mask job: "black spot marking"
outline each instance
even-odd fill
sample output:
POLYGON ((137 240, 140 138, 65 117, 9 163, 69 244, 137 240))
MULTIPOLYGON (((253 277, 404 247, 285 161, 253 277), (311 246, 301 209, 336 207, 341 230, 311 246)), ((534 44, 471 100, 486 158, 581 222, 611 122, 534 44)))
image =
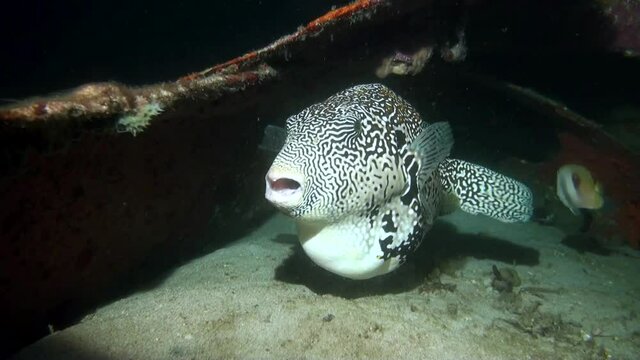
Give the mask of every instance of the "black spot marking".
POLYGON ((395 233, 398 229, 396 225, 393 220, 393 213, 391 212, 387 212, 382 218, 383 230, 387 232, 388 233, 395 233))
POLYGON ((380 248, 382 249, 383 253, 382 259, 387 260, 394 256, 398 256, 397 255, 394 250, 396 249, 390 247, 393 242, 394 237, 392 235, 388 235, 387 237, 381 240, 379 240, 380 248))
POLYGON ((406 136, 402 131, 398 130, 396 130, 395 133, 397 145, 399 148, 403 148, 407 143, 406 140, 406 136))

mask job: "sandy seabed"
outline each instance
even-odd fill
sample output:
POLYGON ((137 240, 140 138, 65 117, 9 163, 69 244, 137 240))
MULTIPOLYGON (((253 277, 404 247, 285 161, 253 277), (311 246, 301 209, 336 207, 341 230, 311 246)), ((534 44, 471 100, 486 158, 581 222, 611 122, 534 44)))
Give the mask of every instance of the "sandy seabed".
POLYGON ((566 234, 556 228, 535 224, 506 224, 484 217, 459 212, 440 218, 420 249, 403 267, 389 275, 365 281, 346 280, 329 273, 311 263, 297 243, 293 221, 281 215, 274 216, 251 234, 203 257, 194 260, 176 269, 155 286, 109 304, 88 315, 79 323, 40 340, 18 353, 16 359, 390 359, 637 359, 640 353, 640 255, 626 248, 579 251, 562 243, 566 234), (517 272, 521 283, 511 291, 498 292, 492 285, 494 264, 500 272, 509 267, 517 272))

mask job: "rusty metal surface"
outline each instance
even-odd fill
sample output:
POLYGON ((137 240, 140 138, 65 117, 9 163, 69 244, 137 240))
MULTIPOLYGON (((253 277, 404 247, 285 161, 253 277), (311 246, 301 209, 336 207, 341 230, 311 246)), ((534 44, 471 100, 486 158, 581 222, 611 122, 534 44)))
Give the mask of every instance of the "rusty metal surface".
POLYGON ((611 50, 622 52, 626 55, 632 57, 640 57, 640 1, 636 0, 598 0, 594 2, 600 9, 603 15, 608 19, 613 31, 613 40, 610 45, 611 50))
POLYGON ((214 100, 226 94, 233 93, 275 78, 279 72, 265 63, 271 57, 285 51, 287 46, 314 36, 344 22, 352 23, 370 19, 379 7, 389 5, 387 2, 378 0, 360 0, 350 4, 333 10, 301 27, 294 33, 283 37, 265 47, 204 70, 184 76, 175 81, 139 87, 129 87, 123 84, 112 82, 87 84, 65 94, 29 99, 17 104, 0 108, 0 121, 23 125, 30 123, 72 120, 89 121, 98 118, 107 118, 133 114, 151 104, 163 110, 169 109, 178 101, 192 98, 214 100))
POLYGON ((75 119, 88 121, 92 119, 110 117, 129 113, 148 104, 157 103, 163 108, 169 108, 176 102, 182 99, 196 96, 210 99, 215 99, 226 93, 232 93, 272 78, 276 75, 276 71, 266 65, 262 65, 253 70, 224 74, 219 74, 193 79, 189 81, 168 82, 136 88, 113 82, 101 83, 94 83, 81 86, 67 94, 30 100, 23 103, 6 108, 0 109, 0 120, 11 122, 43 122, 75 119))

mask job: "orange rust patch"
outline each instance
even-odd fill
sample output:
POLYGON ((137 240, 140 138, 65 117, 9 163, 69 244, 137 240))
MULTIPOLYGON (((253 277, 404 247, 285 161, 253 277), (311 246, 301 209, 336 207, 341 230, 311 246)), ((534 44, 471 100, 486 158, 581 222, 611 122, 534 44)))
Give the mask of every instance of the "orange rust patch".
POLYGON ((246 54, 239 57, 233 59, 222 64, 217 65, 205 72, 205 76, 207 76, 212 73, 215 73, 230 66, 235 65, 249 61, 257 57, 257 52, 251 52, 246 54))
POLYGON ((199 73, 191 73, 182 77, 177 80, 178 83, 183 84, 190 82, 197 79, 201 77, 201 74, 199 73))
POLYGON ((314 31, 319 27, 329 22, 340 18, 345 16, 349 16, 356 12, 370 7, 380 2, 379 1, 371 0, 360 0, 353 3, 331 11, 309 23, 306 27, 309 31, 314 31))
POLYGON ((33 104, 33 110, 35 117, 45 115, 47 112, 47 104, 44 102, 38 102, 33 104))
POLYGON ((260 56, 279 48, 286 44, 296 41, 302 35, 315 32, 328 23, 342 18, 350 16, 359 11, 378 5, 382 1, 378 0, 360 0, 350 4, 330 11, 324 15, 310 22, 301 30, 293 34, 287 36, 277 41, 271 46, 257 51, 251 52, 223 63, 214 66, 198 74, 198 77, 206 77, 213 73, 218 73, 226 69, 231 66, 247 63, 255 60, 260 56))

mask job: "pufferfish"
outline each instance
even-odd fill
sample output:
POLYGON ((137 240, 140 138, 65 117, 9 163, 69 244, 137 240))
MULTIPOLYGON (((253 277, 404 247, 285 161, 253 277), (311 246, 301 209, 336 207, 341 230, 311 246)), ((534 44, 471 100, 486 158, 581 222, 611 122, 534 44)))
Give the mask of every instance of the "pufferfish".
POLYGON ((426 123, 412 106, 388 88, 380 84, 355 85, 287 119, 284 144, 266 175, 266 199, 296 221, 300 244, 311 260, 326 270, 350 279, 365 279, 389 273, 399 267, 411 252, 417 248, 437 217, 451 207, 452 201, 464 211, 474 214, 484 214, 505 222, 528 221, 533 211, 531 191, 521 183, 483 167, 448 157, 453 145, 452 131, 446 122, 426 123))

